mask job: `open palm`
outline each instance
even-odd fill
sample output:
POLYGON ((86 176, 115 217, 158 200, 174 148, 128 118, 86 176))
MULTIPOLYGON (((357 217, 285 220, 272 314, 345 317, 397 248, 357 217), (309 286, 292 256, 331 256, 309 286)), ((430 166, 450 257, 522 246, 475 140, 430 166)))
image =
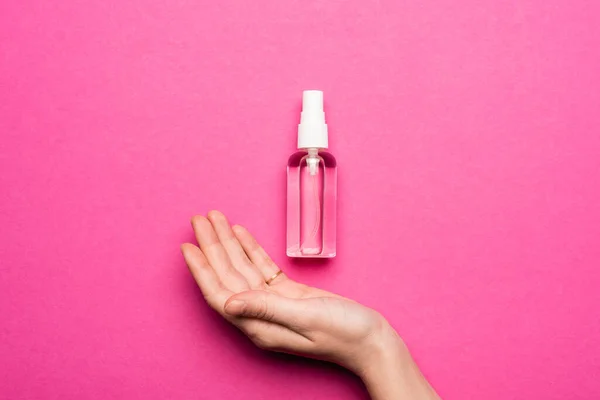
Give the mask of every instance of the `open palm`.
POLYGON ((191 220, 199 246, 184 243, 182 250, 188 266, 209 305, 242 331, 258 346, 265 349, 303 355, 335 362, 354 370, 361 369, 360 363, 367 357, 370 338, 386 329, 388 323, 375 311, 343 297, 293 281, 284 274, 245 228, 238 226, 231 227, 224 215, 212 210, 207 217, 196 216, 191 220))

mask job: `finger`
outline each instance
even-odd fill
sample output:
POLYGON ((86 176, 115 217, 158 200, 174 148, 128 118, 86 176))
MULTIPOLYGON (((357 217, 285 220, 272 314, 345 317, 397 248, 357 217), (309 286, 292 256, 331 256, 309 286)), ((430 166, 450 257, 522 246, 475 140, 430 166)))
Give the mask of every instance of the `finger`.
POLYGON ((225 287, 234 292, 239 292, 250 289, 248 283, 244 277, 233 266, 210 221, 202 216, 196 216, 192 218, 192 225, 201 250, 205 254, 208 261, 225 287))
MULTIPOLYGON (((242 247, 252 262, 257 266, 265 281, 269 280, 280 271, 280 270, 268 255, 265 250, 261 247, 250 233, 243 227, 236 224, 233 228, 234 233, 242 247)), ((287 279, 286 275, 282 273, 268 283, 271 286, 287 279)))
POLYGON ((192 244, 186 243, 181 246, 182 252, 189 269, 201 290, 206 301, 215 310, 224 315, 224 306, 227 300, 234 293, 224 287, 222 283, 200 249, 192 244))
POLYGON ((252 342, 260 348, 266 350, 296 354, 305 354, 313 352, 315 347, 314 342, 301 334, 295 332, 284 326, 257 319, 249 318, 239 318, 234 322, 252 341, 252 342))
POLYGON ((235 236, 228 221, 224 215, 217 211, 212 211, 208 213, 208 218, 211 223, 233 266, 236 269, 245 277, 251 288, 258 289, 266 287, 265 281, 257 268, 250 260, 243 249, 238 240, 235 236))
POLYGON ((298 333, 302 334, 310 329, 314 324, 319 316, 318 311, 314 306, 310 308, 311 302, 304 300, 287 298, 267 291, 247 291, 233 295, 227 300, 224 309, 227 314, 237 317, 253 318, 281 325, 298 333))

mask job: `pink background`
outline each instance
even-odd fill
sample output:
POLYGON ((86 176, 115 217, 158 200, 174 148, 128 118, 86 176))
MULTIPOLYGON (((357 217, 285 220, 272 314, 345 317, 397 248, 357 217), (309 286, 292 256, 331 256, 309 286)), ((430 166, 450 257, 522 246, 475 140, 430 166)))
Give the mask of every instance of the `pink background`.
POLYGON ((367 397, 358 379, 335 366, 257 351, 243 336, 220 320, 205 305, 182 260, 178 244, 192 239, 189 217, 216 207, 251 229, 285 271, 296 279, 350 296, 383 312, 403 335, 426 375, 446 399, 599 399, 600 390, 600 4, 596 1, 539 0, 275 1, 93 0, 81 1, 11 0, 0 3, 0 399, 362 399, 367 397), (285 163, 294 148, 302 89, 324 89, 332 150, 339 162, 339 256, 331 262, 292 263, 285 258, 285 163))

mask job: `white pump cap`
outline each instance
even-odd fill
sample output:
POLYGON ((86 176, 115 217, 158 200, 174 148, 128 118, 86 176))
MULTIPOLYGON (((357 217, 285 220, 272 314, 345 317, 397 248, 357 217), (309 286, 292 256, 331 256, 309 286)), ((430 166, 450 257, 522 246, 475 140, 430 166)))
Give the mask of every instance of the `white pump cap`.
POLYGON ((328 148, 328 132, 325 120, 325 114, 323 110, 323 92, 316 90, 308 90, 303 92, 301 120, 298 129, 298 149, 317 148, 324 149, 328 148))

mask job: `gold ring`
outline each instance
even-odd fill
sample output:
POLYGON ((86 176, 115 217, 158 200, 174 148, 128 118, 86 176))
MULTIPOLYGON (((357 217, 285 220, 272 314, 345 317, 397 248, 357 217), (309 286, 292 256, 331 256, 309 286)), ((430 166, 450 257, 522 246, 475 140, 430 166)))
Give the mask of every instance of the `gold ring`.
POLYGON ((268 279, 266 280, 266 284, 268 285, 281 274, 282 274, 282 270, 280 270, 277 272, 268 279))

